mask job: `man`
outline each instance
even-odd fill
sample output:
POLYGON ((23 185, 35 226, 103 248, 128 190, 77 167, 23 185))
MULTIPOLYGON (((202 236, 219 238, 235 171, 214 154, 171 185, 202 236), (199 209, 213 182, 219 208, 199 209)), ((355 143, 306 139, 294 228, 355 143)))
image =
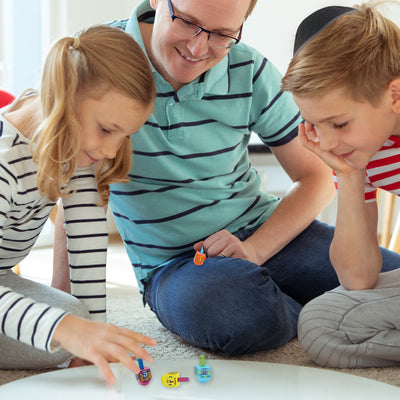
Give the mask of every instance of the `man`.
MULTIPOLYGON (((328 250, 334 229, 313 220, 333 197, 334 187, 331 172, 317 157, 303 148, 297 138, 297 125, 303 120, 290 95, 280 91, 281 76, 268 60, 239 41, 244 23, 255 4, 255 0, 146 0, 135 9, 128 20, 112 23, 128 31, 144 48, 152 65, 158 93, 154 112, 144 126, 132 139, 134 155, 129 184, 113 185, 110 205, 134 269, 145 302, 149 304, 163 325, 194 345, 226 355, 260 351, 284 344, 296 335, 297 318, 302 304, 339 284, 329 261, 328 250), (281 201, 260 191, 260 176, 251 168, 247 148, 251 131, 256 132, 269 147, 293 181, 293 187, 281 201), (202 247, 208 256, 201 266, 193 263, 194 251, 202 247)), ((385 269, 396 264, 388 253, 384 258, 385 269)), ((68 270, 61 265, 55 266, 56 278, 63 280, 61 271, 68 270)))

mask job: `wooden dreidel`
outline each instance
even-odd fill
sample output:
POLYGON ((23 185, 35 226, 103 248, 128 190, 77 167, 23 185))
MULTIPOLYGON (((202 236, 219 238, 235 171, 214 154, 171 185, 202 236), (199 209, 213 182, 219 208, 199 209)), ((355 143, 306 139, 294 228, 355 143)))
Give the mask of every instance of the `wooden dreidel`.
POLYGON ((149 384, 149 383, 151 379, 152 378, 150 369, 148 367, 144 367, 143 362, 143 360, 139 358, 138 361, 140 371, 137 375, 136 373, 136 378, 139 384, 144 386, 149 384))
POLYGON ((211 377, 211 370, 210 366, 205 363, 205 356, 201 354, 200 359, 200 364, 195 366, 195 372, 196 378, 200 383, 204 383, 209 381, 211 377))
POLYGON ((179 372, 171 372, 164 374, 161 379, 162 384, 167 387, 176 387, 180 386, 180 382, 188 382, 190 378, 186 377, 180 377, 180 376, 179 372))
POLYGON ((205 255, 204 250, 202 246, 201 250, 196 252, 193 262, 197 265, 202 265, 204 262, 206 257, 206 253, 205 255))

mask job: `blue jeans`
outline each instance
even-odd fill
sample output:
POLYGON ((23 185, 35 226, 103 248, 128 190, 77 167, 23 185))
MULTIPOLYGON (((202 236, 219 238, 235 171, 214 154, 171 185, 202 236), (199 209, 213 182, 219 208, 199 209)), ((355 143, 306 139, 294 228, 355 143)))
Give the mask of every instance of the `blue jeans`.
MULTIPOLYGON (((296 336, 298 315, 303 305, 310 300, 339 285, 338 279, 329 259, 329 248, 333 235, 334 228, 315 220, 309 227, 277 254, 260 267, 253 263, 241 259, 221 257, 206 258, 204 265, 198 266, 193 263, 194 251, 183 255, 155 273, 145 288, 145 299, 160 321, 166 328, 182 337, 186 341, 193 345, 225 355, 241 354, 265 350, 280 346, 296 336)), ((383 272, 400 267, 400 255, 383 249, 383 272)), ((234 233, 242 241, 250 236, 257 228, 245 230, 234 233)))

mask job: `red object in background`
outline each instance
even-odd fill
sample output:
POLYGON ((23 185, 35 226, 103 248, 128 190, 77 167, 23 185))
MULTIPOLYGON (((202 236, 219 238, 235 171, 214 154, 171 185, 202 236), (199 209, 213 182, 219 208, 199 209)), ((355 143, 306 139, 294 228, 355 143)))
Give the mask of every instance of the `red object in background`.
POLYGON ((0 89, 0 108, 5 106, 11 103, 15 98, 13 95, 6 91, 2 89, 0 89))

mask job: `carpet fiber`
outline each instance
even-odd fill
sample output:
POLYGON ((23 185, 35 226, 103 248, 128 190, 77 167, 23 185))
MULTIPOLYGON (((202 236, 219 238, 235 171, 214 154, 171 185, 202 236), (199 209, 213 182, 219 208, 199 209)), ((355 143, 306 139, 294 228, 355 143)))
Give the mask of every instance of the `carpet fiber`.
MULTIPOLYGON (((295 339, 285 345, 273 350, 235 357, 222 357, 214 353, 205 351, 185 343, 181 338, 165 329, 149 309, 143 307, 137 288, 126 286, 123 291, 112 288, 108 288, 108 321, 123 327, 129 328, 150 336, 158 341, 158 345, 150 350, 154 359, 167 359, 176 360, 192 358, 198 358, 200 354, 204 354, 208 359, 230 359, 252 361, 261 361, 296 365, 319 368, 310 361, 295 339)), ((400 387, 400 368, 342 369, 336 371, 354 374, 363 377, 377 380, 400 387)), ((2 370, 0 374, 0 385, 14 380, 21 379, 36 374, 49 371, 34 371, 20 370, 16 371, 2 370)))

